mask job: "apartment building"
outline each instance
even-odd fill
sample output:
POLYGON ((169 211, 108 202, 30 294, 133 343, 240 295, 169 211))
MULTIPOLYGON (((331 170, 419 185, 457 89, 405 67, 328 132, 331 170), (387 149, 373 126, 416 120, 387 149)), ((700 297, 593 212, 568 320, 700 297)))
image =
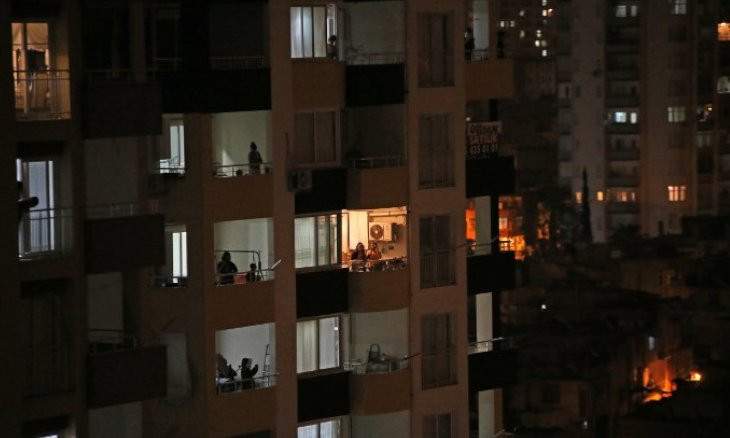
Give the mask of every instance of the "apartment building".
MULTIPOLYGON (((514 92, 514 67, 510 59, 498 59, 491 2, 381 1, 327 3, 307 1, 11 1, 0 5, 0 25, 10 29, 0 42, 13 56, 0 65, 5 139, 3 175, 6 222, 2 308, 4 356, 2 426, 8 436, 408 437, 491 436, 501 430, 501 387, 510 382, 516 352, 498 339, 496 295, 514 286, 514 253, 499 251, 497 196, 514 191, 514 160, 484 146, 478 135, 467 150, 466 108, 490 107, 490 100, 509 98, 514 92), (359 243, 377 246, 379 255, 363 259, 355 252, 359 243), (471 29, 476 47, 460 52, 467 28, 471 29)), ((475 113, 468 123, 490 126, 495 114, 475 113)))
POLYGON ((681 217, 695 214, 717 214, 727 210, 727 191, 725 173, 727 111, 724 107, 727 44, 723 36, 727 12, 725 2, 672 0, 662 1, 561 2, 561 36, 562 54, 559 58, 559 97, 563 103, 559 118, 561 179, 565 187, 570 187, 576 203, 590 202, 594 240, 605 241, 617 227, 636 226, 642 234, 653 235, 681 233, 681 217), (581 174, 586 169, 591 199, 581 199, 581 174))

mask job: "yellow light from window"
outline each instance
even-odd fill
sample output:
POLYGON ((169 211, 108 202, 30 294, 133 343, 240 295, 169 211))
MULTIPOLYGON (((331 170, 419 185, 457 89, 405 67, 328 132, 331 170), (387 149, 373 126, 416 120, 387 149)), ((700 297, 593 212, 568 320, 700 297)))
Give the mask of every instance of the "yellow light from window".
POLYGON ((725 22, 722 22, 717 25, 718 40, 721 41, 730 41, 730 24, 725 22))
POLYGON ((689 380, 693 382, 699 382, 702 380, 703 376, 699 371, 691 371, 690 374, 690 378, 689 380))
POLYGON ((603 201, 604 199, 604 192, 602 191, 598 191, 596 196, 598 201, 603 201))

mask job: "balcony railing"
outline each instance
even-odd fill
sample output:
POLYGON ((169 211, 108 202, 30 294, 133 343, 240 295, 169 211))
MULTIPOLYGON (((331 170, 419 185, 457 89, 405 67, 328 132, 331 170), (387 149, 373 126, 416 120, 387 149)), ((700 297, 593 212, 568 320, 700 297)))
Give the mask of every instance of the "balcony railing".
POLYGON ((218 56, 210 58, 210 66, 212 70, 236 70, 257 69, 266 68, 268 65, 268 58, 262 55, 257 56, 218 56))
POLYGON ((22 354, 25 374, 23 392, 23 396, 35 396, 71 390, 72 386, 70 356, 70 345, 64 342, 55 344, 35 345, 31 348, 24 349, 22 354))
POLYGON ((21 120, 54 120, 71 118, 69 70, 42 70, 38 71, 13 71, 15 96, 16 119, 21 120))
POLYGON ((404 255, 403 257, 385 258, 374 260, 351 260, 346 262, 345 265, 348 266, 351 272, 364 272, 387 271, 394 271, 406 269, 408 265, 408 259, 404 255))
POLYGON ((381 356, 379 358, 365 362, 360 360, 353 360, 344 363, 344 369, 350 371, 354 374, 359 375, 378 373, 386 373, 408 369, 410 366, 410 361, 409 357, 401 358, 397 358, 386 356, 381 356))
POLYGON ((388 156, 372 157, 351 159, 350 163, 352 169, 368 169, 392 167, 399 167, 404 165, 403 157, 399 155, 395 155, 393 156, 388 156))
POLYGON ((18 245, 20 259, 32 259, 56 257, 69 252, 72 247, 72 234, 73 224, 71 208, 57 208, 53 209, 38 209, 29 211, 22 216, 19 224, 18 245))
POLYGON ((245 390, 266 388, 275 386, 278 374, 276 373, 272 373, 270 374, 266 374, 256 377, 245 379, 239 379, 217 378, 216 383, 216 391, 218 395, 240 392, 245 390))
POLYGON ((178 276, 158 275, 154 275, 150 277, 150 286, 157 288, 164 288, 171 287, 176 288, 187 287, 188 281, 186 276, 178 276))
POLYGON ((402 52, 363 53, 357 53, 354 49, 346 55, 346 63, 349 65, 370 65, 393 64, 400 64, 404 62, 404 53, 402 52))
POLYGON ((483 61, 489 59, 489 49, 487 48, 485 49, 476 49, 468 51, 465 51, 465 57, 467 61, 483 61))
POLYGON ((248 163, 242 164, 221 165, 216 163, 213 164, 213 174, 215 177, 224 178, 262 174, 266 174, 271 173, 272 163, 267 162, 263 162, 259 164, 252 164, 248 163))
POLYGON ((157 168, 153 169, 151 173, 162 174, 169 174, 184 175, 186 168, 184 162, 180 162, 179 158, 165 158, 165 159, 159 159, 157 168))
POLYGON ((265 281, 270 281, 274 279, 274 268, 262 269, 261 258, 261 251, 255 250, 234 250, 218 250, 214 251, 216 264, 215 269, 215 285, 220 286, 251 283, 265 281), (223 253, 227 253, 231 255, 231 261, 235 266, 236 269, 240 269, 236 262, 238 262, 243 267, 250 267, 248 262, 244 262, 244 258, 253 261, 257 268, 252 270, 230 272, 220 271, 227 268, 220 266, 223 253))
POLYGON ((130 350, 136 348, 138 344, 135 336, 121 330, 101 329, 90 329, 88 332, 88 337, 89 353, 93 354, 124 350, 130 350))
POLYGON ((101 204, 86 206, 86 219, 97 219, 135 216, 144 214, 155 213, 157 212, 157 204, 153 203, 146 204, 142 204, 135 202, 129 202, 125 203, 101 204))
POLYGON ((469 345, 468 350, 468 354, 473 354, 478 353, 489 352, 497 350, 503 350, 510 349, 514 348, 514 339, 510 337, 497 337, 489 340, 471 343, 469 345))

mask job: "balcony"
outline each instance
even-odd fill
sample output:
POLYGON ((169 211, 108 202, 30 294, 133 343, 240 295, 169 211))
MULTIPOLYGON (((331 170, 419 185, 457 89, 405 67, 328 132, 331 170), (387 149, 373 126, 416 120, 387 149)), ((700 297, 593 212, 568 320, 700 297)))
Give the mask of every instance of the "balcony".
POLYGON ((610 81, 635 80, 639 80, 639 72, 638 68, 629 66, 609 66, 606 73, 606 79, 610 81))
POLYGON ((350 414, 350 373, 341 371, 309 376, 300 376, 298 380, 298 423, 306 422, 324 418, 328 418, 346 415, 350 414))
POLYGON ((311 189, 297 191, 295 195, 295 214, 302 214, 341 210, 346 208, 347 198, 347 170, 342 168, 335 168, 331 169, 319 169, 307 171, 302 171, 307 174, 311 173, 311 189))
POLYGON ((14 71, 13 75, 15 94, 15 102, 16 120, 21 121, 38 121, 70 119, 71 115, 70 94, 70 75, 68 70, 39 70, 37 71, 14 71))
POLYGON ((327 108, 333 107, 340 108, 345 106, 345 67, 343 63, 328 58, 320 59, 293 59, 292 68, 293 83, 292 88, 294 109, 327 108))
POLYGON ((498 252, 498 253, 468 256, 467 259, 467 293, 470 295, 514 289, 516 287, 515 268, 515 256, 514 252, 498 252))
POLYGON ((611 123, 606 126, 606 132, 609 134, 638 134, 640 131, 640 125, 637 123, 611 123))
POLYGON ((613 187, 639 187, 639 179, 638 175, 613 175, 609 174, 606 179, 606 186, 610 188, 613 187))
POLYGON ((335 269, 312 271, 296 272, 297 318, 301 318, 347 312, 349 307, 348 294, 348 269, 335 267, 335 269))
POLYGON ((408 205, 408 170, 400 156, 388 157, 366 158, 354 160, 351 168, 347 173, 347 208, 376 208, 394 205, 408 205))
POLYGON ((407 259, 375 260, 389 264, 385 268, 363 272, 351 271, 348 275, 349 305, 350 310, 354 312, 370 312, 392 310, 406 308, 410 305, 410 276, 407 259))
POLYGON ((466 197, 469 198, 489 195, 490 196, 513 193, 515 189, 515 178, 514 157, 509 157, 495 156, 490 158, 466 160, 466 197))
POLYGON ((244 218, 271 217, 273 208, 273 173, 267 171, 269 163, 262 163, 258 170, 253 171, 247 162, 246 164, 221 165, 214 165, 213 170, 214 174, 205 186, 205 210, 212 213, 214 220, 219 221, 244 218), (253 198, 248 198, 255 193, 255 203, 253 198), (221 194, 231 194, 228 196, 221 196, 221 194))
MULTIPOLYGON (((85 138, 100 138, 134 136, 155 135, 160 134, 161 130, 162 111, 161 92, 159 83, 133 83, 128 76, 129 81, 88 80, 84 89, 84 121, 83 125, 85 138)), ((109 75, 114 75, 115 71, 108 71, 109 75)))
POLYGON ((468 360, 469 382, 469 393, 475 393, 481 391, 508 386, 517 382, 518 358, 518 350, 515 349, 511 338, 496 338, 494 339, 470 344, 468 360))
POLYGON ((620 202, 614 201, 608 203, 606 207, 606 212, 614 214, 639 214, 639 204, 635 202, 620 202))
POLYGON ((57 258, 67 255, 72 251, 73 241, 73 217, 71 208, 53 208, 51 209, 33 209, 23 214, 20 220, 18 235, 18 258, 22 261, 57 258))
POLYGON ((123 210, 114 210, 126 204, 104 206, 105 215, 94 211, 88 212, 84 227, 85 233, 85 256, 87 273, 99 273, 130 270, 139 268, 163 265, 165 257, 164 229, 164 216, 157 214, 145 214, 136 210, 131 210, 128 216, 123 210))
POLYGON ((157 398, 165 396, 167 389, 167 360, 166 345, 138 346, 133 338, 116 331, 91 331, 90 336, 90 350, 87 363, 87 402, 89 409, 157 398))
POLYGON ((607 159, 610 161, 638 161, 640 158, 640 150, 637 148, 631 148, 629 149, 608 149, 607 154, 607 159))
POLYGON ((638 107, 640 104, 640 100, 639 96, 628 96, 612 95, 606 97, 605 104, 606 108, 615 108, 638 107))
POLYGON ((406 359, 404 367, 384 372, 367 372, 364 367, 357 368, 350 377, 350 392, 352 407, 352 415, 374 415, 398 412, 410 409, 411 397, 411 373, 406 359))
MULTIPOLYGON (((245 384, 247 390, 221 393, 219 397, 212 397, 208 399, 207 411, 211 436, 250 436, 246 434, 267 430, 274 430, 276 426, 276 387, 266 385, 274 382, 269 378, 260 378, 258 379, 251 379, 250 383, 245 384), (250 390, 249 385, 254 385, 255 390, 250 390)), ((235 384, 241 389, 245 383, 235 384)))
POLYGON ((274 309, 274 290, 273 271, 260 271, 256 274, 258 279, 253 282, 247 282, 246 277, 251 278, 248 272, 232 274, 234 281, 230 284, 221 284, 221 280, 231 274, 217 275, 219 285, 210 290, 205 302, 206 314, 215 326, 223 328, 253 325, 269 322, 275 320, 274 309))
POLYGON ((515 67, 514 60, 510 59, 493 59, 491 60, 467 62, 465 66, 466 80, 466 94, 467 100, 507 99, 514 97, 516 93, 515 67))

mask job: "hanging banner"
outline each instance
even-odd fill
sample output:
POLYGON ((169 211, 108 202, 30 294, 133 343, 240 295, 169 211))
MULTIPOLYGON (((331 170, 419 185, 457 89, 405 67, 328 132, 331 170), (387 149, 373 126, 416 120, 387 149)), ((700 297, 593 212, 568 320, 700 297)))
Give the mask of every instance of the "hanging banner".
POLYGON ((501 121, 494 122, 481 122, 467 123, 466 143, 466 159, 481 159, 498 153, 499 141, 499 133, 501 133, 501 121))

